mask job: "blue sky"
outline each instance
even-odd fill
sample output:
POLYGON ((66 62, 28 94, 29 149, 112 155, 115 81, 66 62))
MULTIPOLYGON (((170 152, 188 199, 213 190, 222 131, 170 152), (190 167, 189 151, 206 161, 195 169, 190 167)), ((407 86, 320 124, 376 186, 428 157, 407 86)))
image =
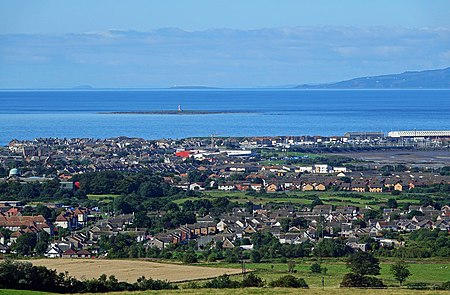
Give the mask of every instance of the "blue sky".
POLYGON ((233 87, 260 86, 328 82, 360 76, 445 67, 450 66, 450 1, 383 1, 263 1, 211 1, 106 1, 102 0, 90 1, 0 1, 0 88, 45 87, 70 87, 87 83, 95 87, 165 87, 175 85, 204 85, 233 87))

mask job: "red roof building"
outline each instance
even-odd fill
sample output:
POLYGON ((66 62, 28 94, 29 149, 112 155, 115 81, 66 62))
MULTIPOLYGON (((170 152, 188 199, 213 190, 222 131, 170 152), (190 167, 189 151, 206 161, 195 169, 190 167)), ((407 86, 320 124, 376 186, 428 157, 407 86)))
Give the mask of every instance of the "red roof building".
POLYGON ((189 158, 190 156, 190 152, 188 151, 182 151, 175 153, 176 156, 184 158, 189 158))

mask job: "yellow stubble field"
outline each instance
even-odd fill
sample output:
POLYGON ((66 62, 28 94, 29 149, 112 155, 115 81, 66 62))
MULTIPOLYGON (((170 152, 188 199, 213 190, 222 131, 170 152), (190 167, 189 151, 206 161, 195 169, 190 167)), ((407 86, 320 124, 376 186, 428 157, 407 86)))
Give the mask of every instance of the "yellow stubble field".
POLYGON ((160 263, 151 261, 137 260, 121 260, 99 259, 38 259, 29 261, 34 265, 39 266, 45 266, 51 269, 55 269, 59 272, 63 272, 68 271, 69 275, 81 279, 86 279, 97 278, 104 273, 108 276, 113 275, 120 281, 126 281, 131 283, 135 282, 137 278, 143 276, 154 279, 167 280, 171 282, 180 282, 185 281, 211 278, 226 274, 236 274, 240 273, 240 269, 222 268, 218 268, 184 265, 164 263, 160 263))

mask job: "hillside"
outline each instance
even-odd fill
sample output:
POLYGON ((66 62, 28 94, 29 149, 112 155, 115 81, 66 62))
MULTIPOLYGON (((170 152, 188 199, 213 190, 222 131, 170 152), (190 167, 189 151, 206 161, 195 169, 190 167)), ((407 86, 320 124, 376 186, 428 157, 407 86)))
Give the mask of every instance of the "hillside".
POLYGON ((294 88, 303 89, 450 89, 450 67, 444 69, 420 71, 412 71, 399 74, 394 74, 375 76, 361 77, 349 80, 333 83, 310 85, 306 84, 297 86, 294 88))

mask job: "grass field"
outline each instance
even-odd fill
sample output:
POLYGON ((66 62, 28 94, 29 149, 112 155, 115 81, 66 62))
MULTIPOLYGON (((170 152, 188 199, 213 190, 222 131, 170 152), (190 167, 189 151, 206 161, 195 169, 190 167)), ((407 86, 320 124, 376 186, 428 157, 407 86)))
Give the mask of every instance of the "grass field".
MULTIPOLYGON (((405 203, 418 204, 419 200, 412 198, 408 198, 407 195, 395 196, 389 193, 372 193, 368 192, 364 193, 347 193, 326 191, 324 192, 315 191, 307 192, 298 191, 292 192, 286 192, 286 194, 271 194, 256 196, 247 195, 246 192, 238 191, 227 192, 215 190, 216 191, 204 191, 203 194, 204 194, 203 198, 211 199, 222 197, 227 197, 231 200, 240 203, 252 202, 256 204, 265 204, 269 202, 280 203, 290 203, 296 205, 308 205, 312 203, 311 196, 318 196, 325 204, 329 204, 337 206, 342 205, 351 205, 361 207, 370 206, 376 209, 380 208, 380 204, 386 203, 391 198, 397 199, 399 205, 405 203), (371 198, 369 199, 363 199, 354 197, 356 194, 371 198)), ((193 200, 197 198, 183 198, 175 201, 178 205, 188 200, 193 200)))
POLYGON ((20 290, 4 289, 0 289, 0 295, 46 295, 55 294, 53 293, 44 292, 36 291, 20 290))
POLYGON ((98 259, 38 259, 29 261, 36 265, 46 266, 51 269, 55 269, 59 272, 63 272, 68 271, 70 275, 80 279, 98 278, 102 274, 111 275, 115 275, 118 280, 122 281, 135 282, 137 278, 144 276, 147 278, 166 280, 173 282, 211 278, 224 274, 233 274, 240 273, 240 269, 228 268, 220 268, 182 265, 178 264, 160 263, 141 260, 120 260, 98 259))
POLYGON ((330 293, 339 292, 340 294, 357 295, 396 295, 435 294, 450 294, 450 291, 416 291, 403 289, 403 290, 398 289, 396 290, 390 289, 380 290, 342 289, 306 289, 308 290, 300 289, 276 288, 248 288, 244 289, 190 289, 173 290, 155 291, 133 292, 117 293, 123 295, 127 294, 134 295, 145 295, 162 294, 173 295, 180 294, 203 295, 208 295, 212 294, 219 295, 244 294, 257 295, 261 294, 288 295, 300 294, 311 295, 329 295, 330 293))
MULTIPOLYGON (((403 289, 380 289, 376 290, 372 289, 345 289, 325 288, 324 290, 320 289, 301 289, 275 288, 247 288, 245 289, 186 289, 172 290, 150 291, 126 292, 120 292, 108 293, 106 294, 129 295, 160 295, 164 294, 171 295, 189 294, 194 295, 232 295, 236 294, 263 295, 285 295, 303 294, 308 295, 328 295, 332 293, 338 292, 343 295, 410 295, 422 294, 427 295, 450 294, 450 291, 423 291, 403 289)), ((55 293, 40 292, 36 291, 14 290, 9 289, 7 290, 0 290, 0 295, 51 295, 55 293)), ((91 295, 91 293, 85 293, 83 294, 91 295)), ((103 294, 101 293, 93 293, 96 294, 103 294)))
MULTIPOLYGON (((44 265, 50 268, 55 268, 59 271, 68 270, 71 275, 80 278, 98 277, 102 272, 108 275, 113 274, 120 280, 127 280, 132 283, 138 277, 144 275, 148 278, 165 279, 175 282, 190 280, 203 280, 225 273, 233 274, 233 280, 241 280, 240 264, 229 264, 221 262, 215 263, 209 263, 197 266, 191 266, 135 260, 104 260, 82 259, 40 259, 31 261, 36 265, 44 265)), ((358 295, 392 294, 396 295, 417 294, 450 294, 450 291, 423 291, 398 288, 398 283, 394 281, 389 271, 392 261, 384 260, 381 264, 382 268, 380 277, 389 288, 380 290, 370 289, 340 289, 339 285, 344 274, 348 272, 343 262, 337 259, 330 259, 322 262, 322 266, 329 270, 325 276, 325 287, 322 291, 321 282, 321 275, 311 274, 309 267, 314 262, 310 259, 298 260, 294 276, 304 278, 311 289, 262 288, 230 289, 186 289, 186 283, 179 283, 180 290, 145 291, 139 292, 118 292, 109 294, 132 295, 188 294, 197 295, 206 295, 215 294, 220 295, 243 294, 293 294, 322 295, 338 292, 341 294, 358 295)), ((407 279, 407 283, 422 282, 430 284, 438 284, 450 280, 450 260, 436 260, 428 259, 417 261, 408 261, 412 275, 407 279)), ((253 271, 267 282, 269 282, 287 274, 287 263, 261 263, 257 264, 247 263, 246 268, 253 271)), ((0 295, 49 295, 52 293, 16 290, 0 290, 0 295)))
MULTIPOLYGON (((103 274, 116 276, 119 280, 133 282, 140 276, 144 276, 148 278, 168 280, 174 282, 179 282, 193 280, 203 280, 225 274, 236 275, 233 279, 240 280, 241 265, 237 263, 230 264, 222 262, 201 264, 193 266, 140 260, 118 260, 84 259, 38 259, 30 261, 35 265, 42 265, 60 272, 68 271, 70 275, 81 279, 96 278, 103 274)), ((430 284, 439 284, 450 280, 450 260, 422 260, 418 261, 408 261, 412 275, 407 279, 407 283, 424 282, 430 284)), ((272 281, 287 274, 287 263, 247 263, 246 268, 253 271, 267 282, 272 281)), ((343 276, 349 271, 342 260, 331 259, 322 262, 322 266, 328 269, 325 279, 325 287, 330 288, 338 288, 343 276)), ((297 261, 295 277, 303 278, 312 289, 321 289, 321 275, 311 273, 310 266, 314 261, 308 259, 297 261)), ((386 260, 381 263, 382 268, 380 277, 387 286, 397 287, 398 283, 394 280, 390 272, 390 265, 392 261, 386 260)))
MULTIPOLYGON (((439 284, 450 280, 450 261, 444 261, 422 260, 420 261, 408 261, 412 275, 407 279, 407 283, 425 282, 431 284, 439 284)), ((262 263, 256 264, 248 263, 245 268, 255 270, 256 274, 268 282, 272 281, 280 277, 288 274, 286 263, 262 263)), ((328 269, 325 279, 325 286, 334 288, 338 288, 344 274, 348 272, 344 262, 335 260, 325 261, 321 264, 328 269)), ((311 273, 310 266, 314 261, 309 260, 302 261, 298 261, 296 268, 297 272, 294 276, 304 278, 308 285, 312 288, 321 288, 321 275, 311 273)), ((390 272, 390 268, 391 262, 387 261, 381 263, 381 273, 380 277, 387 286, 398 286, 398 284, 393 278, 390 272)), ((219 263, 215 264, 205 264, 205 266, 240 268, 241 264, 232 264, 219 263)))

